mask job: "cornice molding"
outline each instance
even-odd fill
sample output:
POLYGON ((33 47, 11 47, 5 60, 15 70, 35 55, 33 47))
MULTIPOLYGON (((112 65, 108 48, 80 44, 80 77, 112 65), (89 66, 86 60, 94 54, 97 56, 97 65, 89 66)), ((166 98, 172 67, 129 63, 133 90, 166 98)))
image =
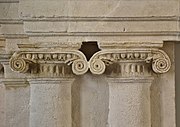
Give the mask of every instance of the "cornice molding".
POLYGON ((70 77, 66 78, 32 78, 28 79, 28 82, 31 84, 47 84, 51 83, 49 84, 56 83, 54 84, 59 83, 57 84, 64 83, 62 84, 66 83, 70 83, 74 81, 76 79, 72 78, 68 78, 70 77))
POLYGON ((113 78, 115 77, 111 78, 106 78, 107 82, 110 83, 118 83, 116 84, 125 83, 129 83, 133 85, 135 85, 131 83, 153 83, 151 82, 155 79, 151 76, 148 77, 137 78, 133 77, 135 78, 113 78))
POLYGON ((7 87, 25 87, 29 85, 29 81, 28 83, 27 79, 24 79, 20 78, 22 79, 18 78, 13 79, 11 78, 4 78, 0 80, 1 84, 2 83, 7 87))
MULTIPOLYGON (((23 24, 23 20, 19 19, 12 19, 8 18, 10 19, 0 19, 0 24, 23 24)), ((1 4, 1 0, 0 2, 1 4)))
POLYGON ((30 37, 38 37, 45 36, 43 37, 58 36, 106 36, 110 37, 111 35, 111 37, 122 36, 173 36, 178 37, 180 33, 179 31, 147 31, 149 32, 145 31, 143 31, 139 32, 141 31, 125 32, 57 32, 51 31, 47 32, 41 31, 26 31, 26 34, 30 37))
POLYGON ((97 22, 95 21, 104 22, 111 22, 128 21, 179 21, 179 16, 159 16, 151 17, 153 16, 149 17, 64 17, 66 16, 60 17, 47 17, 43 16, 39 17, 32 16, 34 17, 23 17, 23 21, 32 22, 37 22, 41 21, 46 22, 55 22, 64 21, 68 22, 66 21, 73 22, 79 21, 88 22, 97 22))
POLYGON ((0 3, 19 3, 19 0, 0 0, 0 3))
MULTIPOLYGON (((25 50, 14 53, 10 60, 10 66, 12 70, 17 72, 24 73, 28 72, 34 69, 39 69, 33 72, 39 73, 41 69, 41 73, 67 73, 61 67, 61 70, 59 66, 67 67, 67 65, 71 65, 71 71, 76 75, 81 75, 85 74, 89 69, 92 74, 101 75, 99 74, 104 74, 108 67, 110 65, 114 64, 123 65, 124 70, 123 72, 121 68, 121 73, 131 73, 133 76, 136 72, 142 76, 147 68, 148 70, 148 65, 151 65, 151 69, 156 73, 160 74, 168 72, 171 66, 171 62, 170 59, 166 53, 158 48, 152 47, 146 48, 148 47, 139 45, 139 48, 135 47, 133 49, 132 45, 128 47, 115 48, 104 46, 107 48, 100 50, 102 51, 97 52, 91 57, 89 61, 87 61, 86 56, 81 52, 76 49, 69 48, 66 49, 60 48, 60 50, 54 50, 50 48, 42 51, 35 50, 29 51, 25 51, 25 50)), ((120 44, 116 43, 117 47, 120 44)))

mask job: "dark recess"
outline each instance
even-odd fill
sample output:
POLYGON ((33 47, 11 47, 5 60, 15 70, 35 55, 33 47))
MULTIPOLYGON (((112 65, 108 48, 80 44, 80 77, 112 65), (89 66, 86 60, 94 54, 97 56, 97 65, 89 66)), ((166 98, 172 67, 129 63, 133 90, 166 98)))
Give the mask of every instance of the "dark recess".
POLYGON ((86 42, 82 42, 81 48, 78 50, 81 51, 86 57, 88 61, 93 55, 94 54, 99 51, 100 51, 100 50, 96 41, 90 41, 86 42))

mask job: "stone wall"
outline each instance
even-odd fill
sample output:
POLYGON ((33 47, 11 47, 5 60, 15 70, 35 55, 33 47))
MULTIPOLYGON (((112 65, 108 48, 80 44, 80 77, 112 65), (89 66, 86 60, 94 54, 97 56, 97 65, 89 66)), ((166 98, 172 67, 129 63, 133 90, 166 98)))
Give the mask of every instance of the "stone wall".
MULTIPOLYGON (((0 76, 1 80, 0 91, 0 127, 104 127, 175 127, 175 68, 174 44, 179 41, 180 26, 179 25, 179 0, 78 0, 0 0, 0 76), (83 42, 86 44, 96 43, 98 48, 102 51, 95 52, 89 61, 86 59, 86 55, 79 51, 83 42)), ((86 46, 88 52, 95 50, 89 46, 86 46)))

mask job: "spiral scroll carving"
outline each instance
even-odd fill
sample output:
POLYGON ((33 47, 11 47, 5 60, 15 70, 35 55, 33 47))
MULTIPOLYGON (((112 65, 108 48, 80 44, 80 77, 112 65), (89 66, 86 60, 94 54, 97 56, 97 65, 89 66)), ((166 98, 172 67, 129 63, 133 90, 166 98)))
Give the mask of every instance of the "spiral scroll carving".
POLYGON ((104 62, 100 59, 94 59, 90 61, 90 71, 94 74, 98 74, 99 75, 104 73, 106 68, 106 66, 104 62))
POLYGON ((10 65, 12 70, 22 73, 28 72, 26 71, 29 69, 29 65, 25 60, 21 58, 17 58, 16 60, 16 58, 12 58, 10 61, 10 65))
POLYGON ((164 73, 168 72, 171 66, 171 63, 169 59, 165 58, 156 58, 158 59, 154 59, 152 63, 152 68, 154 72, 159 73, 164 73))
MULTIPOLYGON (((156 73, 164 73, 169 71, 171 66, 171 62, 167 54, 163 51, 159 49, 141 48, 143 49, 133 49, 129 50, 125 49, 120 49, 104 50, 97 52, 91 57, 89 61, 87 61, 86 56, 82 53, 79 51, 74 50, 72 51, 54 52, 56 53, 46 52, 20 52, 14 53, 10 60, 10 66, 12 70, 23 73, 27 72, 29 69, 29 73, 34 72, 33 68, 29 68, 29 66, 32 67, 36 65, 36 64, 43 65, 48 64, 52 65, 51 68, 53 68, 52 71, 57 70, 56 74, 57 73, 59 73, 57 68, 55 69, 54 70, 54 66, 61 64, 62 66, 67 65, 71 65, 72 69, 71 73, 72 72, 76 75, 81 75, 85 74, 89 69, 92 74, 94 74, 99 75, 104 73, 107 67, 112 64, 136 63, 139 64, 143 63, 152 64, 152 70, 156 73)), ((135 68, 135 71, 138 71, 138 68, 135 68)), ((39 70, 42 68, 38 68, 39 70)), ((133 70, 133 68, 130 69, 133 70)))
POLYGON ((85 74, 88 70, 88 65, 87 61, 80 59, 78 59, 74 61, 72 65, 72 70, 74 74, 79 75, 85 74))

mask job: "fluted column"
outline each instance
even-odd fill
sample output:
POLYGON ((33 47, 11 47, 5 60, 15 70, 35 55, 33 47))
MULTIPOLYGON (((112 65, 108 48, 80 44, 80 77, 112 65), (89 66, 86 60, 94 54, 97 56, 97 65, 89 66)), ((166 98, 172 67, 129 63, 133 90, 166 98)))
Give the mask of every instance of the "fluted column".
POLYGON ((140 79, 126 78, 108 78, 109 88, 109 112, 108 121, 109 127, 121 127, 119 126, 126 127, 151 127, 151 122, 150 103, 150 88, 152 79, 150 78, 144 78, 146 77, 140 79))
POLYGON ((30 127, 71 127, 72 122, 71 115, 71 87, 73 80, 72 78, 39 78, 35 79, 31 79, 29 80, 30 84, 30 99, 30 127))

